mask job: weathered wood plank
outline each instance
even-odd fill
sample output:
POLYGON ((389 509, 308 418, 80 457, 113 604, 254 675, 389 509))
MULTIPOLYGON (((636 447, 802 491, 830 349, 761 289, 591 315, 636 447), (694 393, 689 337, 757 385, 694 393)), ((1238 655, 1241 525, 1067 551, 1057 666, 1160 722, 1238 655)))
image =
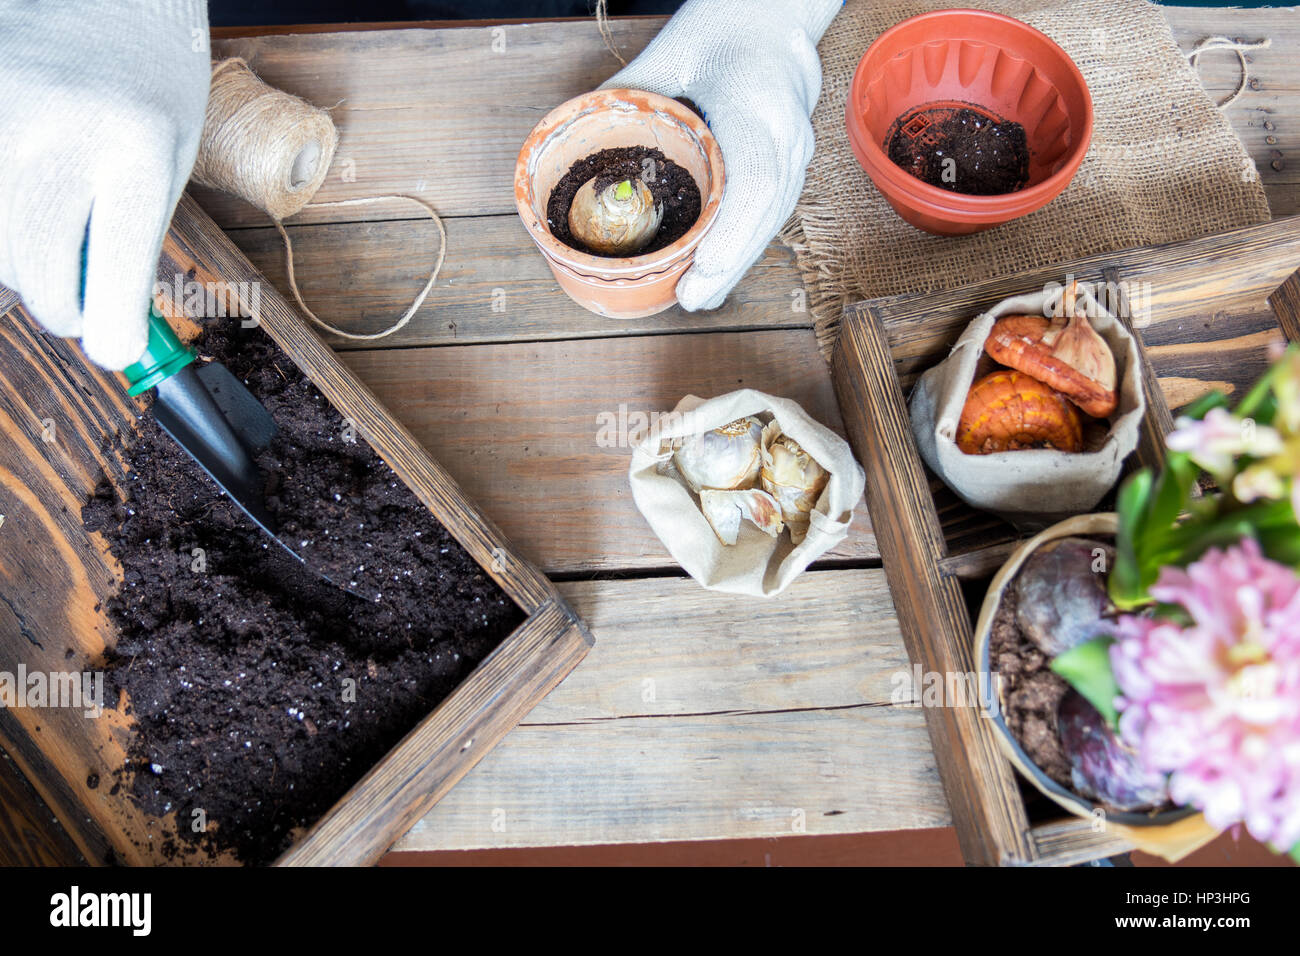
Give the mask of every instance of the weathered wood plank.
MULTIPOLYGON (((403 29, 214 40, 213 57, 242 56, 265 82, 330 109, 341 136, 333 168, 316 198, 321 201, 368 195, 413 194, 431 203, 444 217, 513 213, 513 171, 518 151, 531 128, 555 105, 596 87, 620 67, 605 47, 594 20, 587 22, 521 24, 444 30, 403 29)), ((267 216, 242 201, 204 191, 200 200, 223 228, 267 224, 267 216)), ((376 205, 353 210, 304 210, 295 222, 410 218, 408 204, 376 205)), ((657 32, 662 20, 634 20, 615 23, 614 35, 625 56, 636 54, 657 32)))
POLYGON ((949 820, 919 708, 891 705, 890 697, 909 665, 883 575, 879 570, 811 571, 775 600, 761 601, 711 593, 684 579, 570 582, 559 587, 597 639, 589 658, 396 846, 400 850, 456 849, 839 833, 945 825, 949 820))
MULTIPOLYGON (((1294 53, 1300 43, 1300 16, 1296 7, 1270 9, 1208 8, 1168 6, 1163 10, 1181 47, 1189 53, 1200 39, 1222 34, 1248 42, 1271 38, 1271 47, 1246 53, 1251 83, 1240 99, 1225 108, 1226 115, 1252 158, 1268 196, 1274 217, 1300 214, 1300 75, 1294 53)), ((1199 57, 1198 73, 1205 88, 1216 102, 1226 99, 1236 88, 1241 76, 1237 57, 1231 51, 1214 51, 1199 57)))
MULTIPOLYGON (((827 368, 816 350, 811 329, 779 332, 722 333, 340 353, 341 357, 488 513, 525 556, 552 573, 677 566, 634 506, 627 478, 631 446, 628 433, 616 425, 670 410, 688 393, 707 398, 749 385, 799 402, 811 416, 842 432, 827 368)), ((846 540, 827 557, 859 559, 878 557, 864 504, 846 540)))
MULTIPOLYGON (((0 323, 0 486, 0 668, 13 673, 21 661, 31 673, 79 672, 93 669, 114 637, 112 627, 98 602, 115 588, 117 569, 100 542, 90 539, 81 528, 80 509, 104 472, 121 475, 121 468, 110 442, 115 434, 133 424, 137 412, 114 375, 84 367, 74 344, 44 335, 19 308, 0 323)), ((113 774, 125 761, 122 715, 111 710, 90 718, 83 709, 14 707, 0 714, 0 742, 44 803, 56 814, 67 837, 92 862, 103 863, 111 848, 125 863, 147 863, 155 823, 129 801, 104 799, 113 774), (95 776, 106 783, 101 790, 89 785, 95 776)))
MULTIPOLYGON (((245 56, 267 82, 330 108, 343 136, 334 172, 321 191, 320 200, 415 190, 446 215, 479 215, 512 211, 511 178, 517 149, 534 123, 552 106, 603 83, 619 66, 601 42, 594 22, 507 24, 439 30, 397 29, 215 39, 214 56, 245 56)), ((1300 39, 1300 25, 1294 9, 1169 8, 1164 9, 1179 44, 1187 51, 1202 37, 1224 33, 1250 40, 1271 36, 1272 48, 1248 54, 1254 86, 1226 112, 1260 172, 1276 216, 1300 213, 1300 125, 1290 118, 1300 115, 1300 82, 1291 53, 1300 39)), ((1236 85, 1238 66, 1232 53, 1218 52, 1203 56, 1199 73, 1210 95, 1222 100, 1236 85)), ((663 18, 636 18, 613 21, 614 40, 629 60, 660 30, 663 18)), ((266 224, 265 216, 237 200, 204 193, 203 203, 222 226, 266 224)), ((349 218, 402 218, 410 212, 395 204, 350 211, 349 218)), ((308 211, 300 221, 338 221, 338 211, 308 211)))
POLYGON ((1279 324, 1286 338, 1292 342, 1300 342, 1300 269, 1297 270, 1269 297, 1269 303, 1276 315, 1279 324))
POLYGON ((707 591, 688 578, 564 582, 557 586, 592 632, 597 642, 582 666, 530 713, 525 723, 561 724, 638 717, 673 718, 698 714, 733 715, 766 711, 829 709, 891 703, 910 667, 884 573, 878 569, 809 571, 776 599, 762 600, 707 591))
POLYGON ((4 749, 0 749, 0 866, 71 866, 86 865, 85 857, 57 822, 56 817, 4 749))
POLYGON ((1149 359, 1143 338, 1135 327, 1130 299, 1123 285, 1123 276, 1115 266, 1109 266, 1102 270, 1107 292, 1104 303, 1132 337, 1136 350, 1141 385, 1146 411, 1140 423, 1138 445, 1133 457, 1132 466, 1149 468, 1154 471, 1162 468, 1165 462, 1165 438, 1173 429, 1172 415, 1152 364, 1149 359))
MULTIPOLYGON (((321 332, 335 349, 380 348, 681 332, 810 327, 801 283, 791 250, 775 242, 748 272, 720 309, 692 314, 676 306, 652 317, 630 320, 604 318, 579 307, 561 289, 516 215, 450 219, 446 223, 449 250, 437 285, 406 327, 383 339, 363 343, 321 332)), ((320 224, 289 227, 295 251, 295 273, 305 301, 325 322, 351 333, 370 333, 386 328, 404 312, 426 279, 439 243, 433 223, 418 220, 371 223, 320 224)), ((230 236, 278 289, 288 290, 283 242, 273 228, 235 230, 230 236)))
MULTIPOLYGON (((852 442, 866 471, 868 500, 883 516, 878 531, 882 557, 910 656, 923 672, 947 676, 976 674, 970 616, 958 581, 938 569, 947 550, 922 463, 911 436, 910 423, 883 322, 869 305, 846 310, 844 326, 833 356, 835 384, 852 442)), ((1028 822, 1012 769, 1000 753, 989 724, 976 706, 925 707, 924 713, 964 858, 971 864, 990 865, 1031 862, 1037 853, 1026 832, 1028 822)))
POLYGON ((1112 832, 1094 829, 1094 821, 1071 817, 1053 823, 1041 824, 1032 828, 1030 834, 1038 853, 1034 866, 1069 866, 1129 852, 1133 849, 1132 845, 1112 832))
POLYGON ((631 718, 572 727, 521 725, 394 847, 396 851, 521 846, 601 844, 863 832, 945 826, 950 819, 929 756, 929 743, 921 711, 881 706, 822 712, 764 713, 734 717, 631 718))

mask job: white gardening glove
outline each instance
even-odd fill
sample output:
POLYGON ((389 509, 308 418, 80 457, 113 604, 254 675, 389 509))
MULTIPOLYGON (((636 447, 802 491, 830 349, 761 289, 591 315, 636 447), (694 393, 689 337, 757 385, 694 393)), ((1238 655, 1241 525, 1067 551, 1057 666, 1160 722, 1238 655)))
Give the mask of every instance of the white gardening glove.
POLYGON ((6 0, 0 4, 0 262, 0 281, 20 294, 32 315, 57 336, 79 336, 89 358, 110 369, 121 369, 140 357, 147 340, 147 316, 162 240, 195 159, 204 118, 210 72, 207 9, 204 0, 6 0), (88 236, 84 304, 81 295, 82 247, 88 236))
POLYGON ((726 186, 717 219, 696 251, 694 264, 676 285, 677 300, 687 310, 714 309, 761 254, 790 215, 803 188, 806 168, 813 154, 814 138, 809 118, 821 90, 821 69, 816 46, 843 0, 689 0, 639 56, 601 88, 632 88, 690 100, 701 109, 721 148, 726 169, 726 186))

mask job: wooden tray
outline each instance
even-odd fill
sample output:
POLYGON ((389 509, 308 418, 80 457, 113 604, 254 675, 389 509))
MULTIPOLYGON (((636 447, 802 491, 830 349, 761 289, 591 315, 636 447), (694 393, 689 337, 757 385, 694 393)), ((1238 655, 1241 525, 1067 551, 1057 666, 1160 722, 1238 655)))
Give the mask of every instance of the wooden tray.
MULTIPOLYGON (((1216 386, 1239 391, 1264 372, 1270 344, 1300 337, 1300 216, 1181 243, 1133 249, 1008 276, 941 293, 872 300, 846 308, 842 332, 833 357, 833 376, 847 433, 867 473, 867 498, 885 569, 910 655, 928 674, 974 674, 971 604, 1019 540, 1010 526, 961 502, 924 467, 913 440, 905 399, 918 375, 944 358, 968 322, 1001 299, 1073 276, 1125 289, 1142 346, 1148 409, 1135 462, 1156 465, 1163 459, 1163 438, 1172 424, 1171 411, 1216 386)), ((1064 819, 1028 794, 997 747, 991 728, 974 707, 928 707, 927 722, 963 854, 971 864, 1070 864, 1124 852, 1128 844, 1080 819, 1064 819)))
MULTIPOLYGON (((518 554, 445 472, 336 357, 188 195, 177 209, 159 267, 159 280, 170 284, 177 274, 205 282, 259 282, 261 326, 302 370, 528 617, 475 671, 279 859, 279 865, 372 863, 418 820, 584 657, 593 639, 545 577, 518 554)), ((79 510, 104 472, 117 481, 124 469, 113 449, 113 436, 130 431, 139 411, 116 376, 88 365, 75 344, 42 334, 19 307, 0 324, 0 633, 0 671, 78 671, 91 668, 115 636, 101 604, 116 588, 117 569, 102 545, 82 531, 79 510)), ((125 793, 111 795, 112 772, 122 765, 130 721, 115 710, 90 720, 78 709, 0 709, 0 862, 36 864, 122 861, 139 864, 160 862, 161 826, 132 804, 125 793)), ((173 315, 178 332, 188 323, 173 315)))

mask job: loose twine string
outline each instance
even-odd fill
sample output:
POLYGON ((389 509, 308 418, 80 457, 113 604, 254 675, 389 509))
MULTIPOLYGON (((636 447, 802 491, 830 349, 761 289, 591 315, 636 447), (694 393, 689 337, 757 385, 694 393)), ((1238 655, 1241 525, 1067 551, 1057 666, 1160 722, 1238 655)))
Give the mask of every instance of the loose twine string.
POLYGON ((321 202, 310 202, 327 175, 338 141, 338 134, 328 112, 262 82, 242 59, 234 58, 215 63, 200 149, 192 177, 195 181, 241 197, 267 213, 284 242, 288 282, 296 302, 311 321, 324 330, 349 340, 375 340, 400 331, 419 309, 436 282, 445 259, 447 238, 442 219, 429 203, 411 195, 391 194, 321 202), (430 276, 411 304, 397 320, 376 333, 354 333, 339 329, 319 318, 306 304, 297 284, 292 243, 281 221, 303 210, 359 206, 397 200, 419 206, 436 224, 440 238, 439 250, 430 276))
POLYGON ((1249 51, 1271 48, 1271 37, 1254 42, 1237 41, 1225 36, 1212 36, 1204 38, 1198 42, 1190 53, 1185 54, 1191 67, 1195 69, 1201 54, 1215 50, 1229 50, 1235 53, 1240 66, 1240 80, 1233 93, 1216 105, 1221 109, 1232 105, 1246 90, 1249 80, 1248 63, 1244 54, 1249 51))
POLYGON ((627 61, 620 52, 614 42, 612 30, 610 26, 608 12, 608 0, 596 0, 595 15, 600 35, 607 49, 619 62, 622 66, 627 67, 627 61))

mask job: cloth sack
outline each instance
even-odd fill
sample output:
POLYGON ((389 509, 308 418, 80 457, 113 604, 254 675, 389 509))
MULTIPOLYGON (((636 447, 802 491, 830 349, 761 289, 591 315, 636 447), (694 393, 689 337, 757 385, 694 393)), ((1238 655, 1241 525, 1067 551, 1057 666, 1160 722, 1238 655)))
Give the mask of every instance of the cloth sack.
POLYGON ((671 414, 659 419, 646 438, 634 446, 629 474, 635 504, 677 563, 705 588, 769 598, 782 592, 808 565, 844 539, 865 487, 865 476, 846 441, 810 417, 797 403, 752 389, 742 389, 708 400, 686 395, 671 414), (752 415, 766 423, 776 418, 785 434, 790 436, 829 473, 829 478, 811 514, 808 535, 796 546, 786 530, 773 539, 745 520, 735 545, 723 545, 701 510, 697 497, 672 465, 673 440, 696 435, 752 415))
POLYGON ((956 445, 957 428, 968 393, 985 355, 984 344, 997 318, 1013 314, 1052 315, 1060 308, 1061 287, 1006 299, 971 322, 946 359, 923 374, 914 386, 910 402, 911 426, 922 458, 944 483, 972 506, 998 514, 1023 529, 1040 528, 1068 516, 1092 510, 1118 481, 1125 458, 1136 448, 1145 405, 1137 346, 1127 328, 1098 302, 1089 283, 1080 283, 1077 302, 1115 355, 1119 400, 1103 445, 1077 454, 1047 449, 1026 449, 982 455, 966 455, 956 445))

